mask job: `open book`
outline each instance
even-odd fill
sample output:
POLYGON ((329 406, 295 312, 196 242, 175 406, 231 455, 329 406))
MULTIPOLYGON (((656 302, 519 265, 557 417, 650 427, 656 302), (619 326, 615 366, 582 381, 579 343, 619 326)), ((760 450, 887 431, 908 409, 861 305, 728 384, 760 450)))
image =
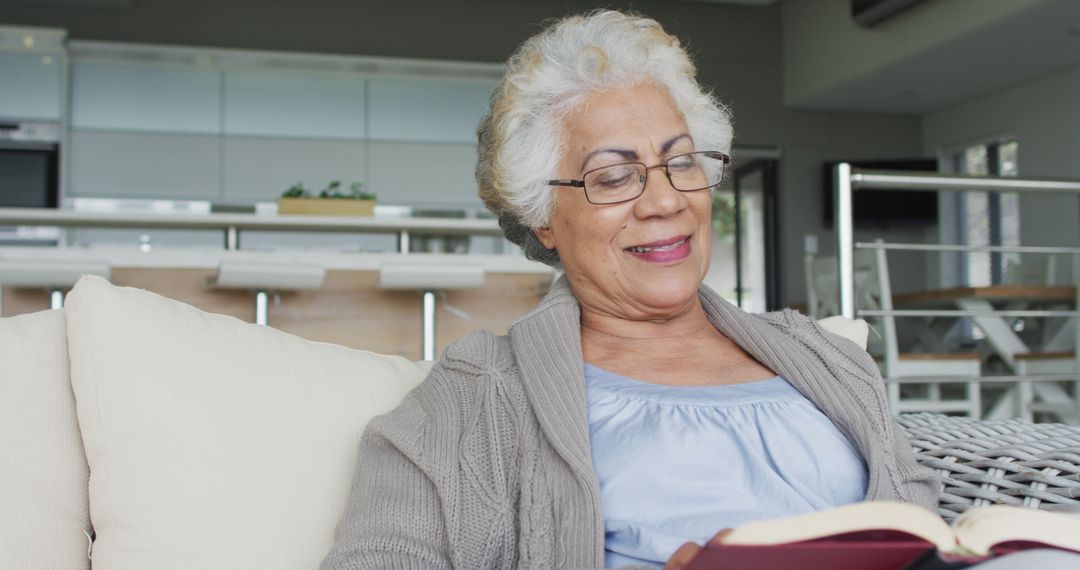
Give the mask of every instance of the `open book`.
POLYGON ((748 523, 729 534, 722 545, 708 546, 688 565, 687 570, 744 568, 813 570, 819 568, 845 568, 872 570, 897 570, 907 568, 960 568, 996 555, 1032 548, 1054 548, 1080 552, 1080 517, 1007 506, 993 506, 969 510, 958 517, 951 527, 935 514, 914 505, 889 502, 863 502, 835 509, 786 518, 748 523))

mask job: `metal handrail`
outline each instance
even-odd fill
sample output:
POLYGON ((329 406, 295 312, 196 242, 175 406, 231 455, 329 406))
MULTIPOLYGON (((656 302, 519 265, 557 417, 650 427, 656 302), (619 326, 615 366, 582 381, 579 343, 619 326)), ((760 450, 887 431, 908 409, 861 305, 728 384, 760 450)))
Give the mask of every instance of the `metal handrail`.
POLYGON ((952 317, 1027 317, 1031 318, 1044 317, 1080 317, 1080 311, 1054 310, 995 310, 991 311, 981 310, 935 310, 929 309, 895 310, 857 309, 858 316, 887 316, 910 317, 935 317, 939 316, 952 317))
POLYGON ((412 218, 391 218, 336 216, 272 215, 220 213, 202 214, 104 213, 36 208, 0 208, 0 225, 24 225, 107 228, 155 228, 209 230, 220 230, 224 232, 225 249, 238 249, 240 230, 301 231, 398 234, 403 254, 407 249, 410 235, 503 235, 495 219, 412 218))
MULTIPOLYGON (((855 276, 854 249, 858 247, 877 250, 880 257, 888 250, 985 251, 1031 253, 1071 254, 1073 258, 1073 279, 1077 286, 1075 307, 1080 310, 1080 248, 1066 248, 1003 246, 967 246, 915 244, 854 244, 853 190, 970 190, 994 192, 1080 194, 1080 180, 1064 180, 999 178, 869 170, 853 170, 849 162, 834 166, 834 216, 837 226, 837 256, 839 264, 840 313, 847 318, 855 317, 855 276)), ((1017 310, 987 311, 866 310, 859 313, 863 315, 901 316, 1014 317, 1018 316, 1079 318, 1080 311, 1021 311, 1017 310)), ((983 376, 967 378, 971 382, 1012 384, 1035 381, 1072 381, 1080 388, 1080 334, 1076 334, 1074 342, 1073 372, 1068 374, 1029 376, 983 376)), ((940 383, 965 381, 963 377, 947 378, 930 376, 885 379, 891 383, 940 383)), ((1079 398, 1069 406, 1080 406, 1079 398)))
POLYGON ((855 242, 854 247, 858 249, 874 249, 908 251, 972 252, 1028 253, 1061 254, 1069 254, 1080 253, 1080 247, 1052 246, 1003 246, 981 245, 925 244, 901 243, 868 242, 855 242))
POLYGON ((1080 180, 1066 180, 1031 178, 1024 179, 983 176, 964 176, 926 172, 875 170, 866 170, 860 169, 851 171, 851 182, 853 189, 925 190, 932 189, 955 190, 972 190, 1006 192, 1023 192, 1044 193, 1049 192, 1080 193, 1080 180))
POLYGON ((834 205, 837 228, 837 256, 839 264, 840 313, 849 318, 855 317, 853 190, 976 190, 996 192, 1040 193, 1065 193, 1080 194, 1080 180, 1064 180, 1004 178, 946 175, 929 172, 922 173, 853 169, 850 163, 840 163, 834 166, 834 205))
POLYGON ((883 379, 888 383, 907 384, 905 383, 916 384, 935 383, 939 384, 952 383, 964 383, 975 381, 982 383, 1012 383, 1028 381, 1033 382, 1049 382, 1076 381, 1075 375, 1067 374, 1035 374, 1026 376, 1016 375, 972 376, 939 376, 933 375, 890 377, 883 379))

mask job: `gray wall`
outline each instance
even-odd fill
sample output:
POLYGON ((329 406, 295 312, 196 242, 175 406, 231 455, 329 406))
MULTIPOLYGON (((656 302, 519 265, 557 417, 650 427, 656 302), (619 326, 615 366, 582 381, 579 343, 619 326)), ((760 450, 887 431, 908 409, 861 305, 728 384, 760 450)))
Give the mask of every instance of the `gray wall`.
POLYGON ((939 47, 969 33, 998 22, 1007 21, 1032 8, 1047 4, 1049 0, 955 0, 927 2, 914 9, 894 16, 887 23, 870 28, 859 26, 850 16, 850 0, 796 0, 784 2, 785 101, 793 105, 821 104, 822 96, 853 80, 860 80, 892 65, 923 53, 932 53, 939 47))
MULTIPOLYGON (((1021 177, 1080 178, 1080 66, 1071 69, 980 97, 927 115, 923 121, 923 143, 925 152, 931 154, 1000 137, 1015 137, 1018 141, 1018 167, 1021 177)), ((1026 245, 1061 245, 1074 246, 1080 243, 1080 202, 1076 196, 1030 195, 1021 197, 1021 244, 1026 245)))
MULTIPOLYGON (((181 4, 168 0, 131 0, 128 7, 117 8, 4 3, 3 23, 67 28, 72 39, 114 41, 493 62, 503 61, 522 40, 538 30, 542 20, 602 5, 592 2, 460 1, 419 0, 405 4, 398 2, 365 3, 330 0, 261 2, 258 6, 236 0, 190 0, 181 4)), ((813 232, 824 243, 833 238, 824 229, 820 202, 820 161, 828 159, 862 159, 918 156, 921 152, 920 118, 912 116, 790 110, 783 104, 781 5, 759 8, 696 2, 603 2, 610 7, 632 7, 661 21, 668 30, 680 36, 699 63, 700 79, 734 110, 737 145, 780 146, 782 299, 792 304, 805 300, 802 272, 802 235, 813 232)), ((915 288, 899 282, 898 289, 915 288)))

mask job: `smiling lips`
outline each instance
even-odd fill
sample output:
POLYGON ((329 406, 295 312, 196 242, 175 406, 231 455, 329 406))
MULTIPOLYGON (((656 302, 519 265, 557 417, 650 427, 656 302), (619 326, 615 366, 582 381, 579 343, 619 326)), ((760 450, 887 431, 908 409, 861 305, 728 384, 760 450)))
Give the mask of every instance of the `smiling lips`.
POLYGON ((629 247, 624 250, 643 260, 655 263, 668 263, 682 260, 689 256, 691 249, 691 235, 682 235, 646 244, 629 247))

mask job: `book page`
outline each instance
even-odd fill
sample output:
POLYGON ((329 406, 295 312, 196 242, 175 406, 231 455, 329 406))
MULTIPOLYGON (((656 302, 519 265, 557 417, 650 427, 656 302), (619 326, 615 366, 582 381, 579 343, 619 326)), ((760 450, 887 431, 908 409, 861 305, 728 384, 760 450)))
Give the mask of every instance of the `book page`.
POLYGON ((915 505, 892 502, 862 502, 834 509, 792 517, 748 523, 736 529, 724 539, 724 544, 749 545, 782 544, 810 540, 864 530, 893 530, 913 535, 933 544, 938 550, 951 551, 956 549, 956 540, 951 529, 942 519, 933 513, 915 505))
POLYGON ((1075 515, 1059 514, 1027 508, 994 505, 970 510, 959 516, 953 524, 955 533, 961 545, 976 554, 986 554, 996 545, 1012 541, 1025 541, 1039 543, 1080 552, 1080 519, 1075 515))

